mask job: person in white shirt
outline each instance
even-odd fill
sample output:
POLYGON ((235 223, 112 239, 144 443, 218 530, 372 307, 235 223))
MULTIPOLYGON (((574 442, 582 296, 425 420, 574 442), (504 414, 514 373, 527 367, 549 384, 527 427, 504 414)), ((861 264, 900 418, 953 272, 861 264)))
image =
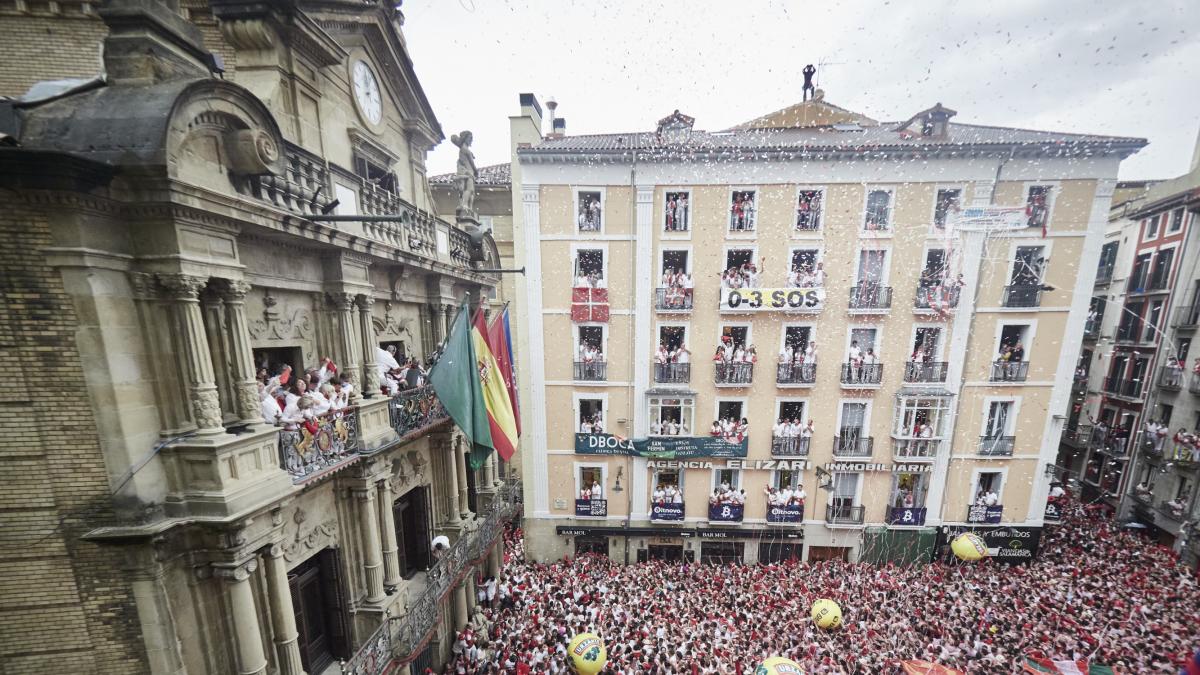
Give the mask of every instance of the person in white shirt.
POLYGON ((809 364, 815 364, 817 354, 814 341, 809 341, 805 347, 804 358, 804 363, 809 364))
POLYGON ((378 375, 381 383, 388 391, 388 395, 395 395, 400 389, 399 381, 396 377, 400 370, 400 365, 394 355, 395 349, 393 345, 386 349, 377 347, 376 355, 378 375))
POLYGON ((594 481, 590 489, 590 497, 594 500, 598 500, 602 498, 602 488, 598 481, 594 481))
POLYGON ((998 502, 998 495, 994 491, 988 490, 984 496, 984 504, 987 506, 995 506, 998 502))
POLYGON ((857 364, 862 359, 862 352, 856 340, 852 342, 848 352, 848 362, 852 364, 857 364))
POLYGON ((1054 484, 1051 488, 1049 495, 1050 499, 1060 499, 1065 495, 1065 491, 1060 484, 1054 484))
POLYGON ((678 435, 678 427, 674 420, 669 420, 666 425, 665 433, 668 435, 678 435))
POLYGON ((672 360, 676 363, 685 364, 690 362, 690 351, 685 346, 681 345, 674 353, 672 360))
POLYGON ((802 484, 798 484, 796 489, 791 496, 792 501, 797 505, 803 506, 807 496, 802 484))
POLYGON ((320 415, 331 410, 331 398, 334 394, 333 387, 328 384, 322 384, 317 391, 310 394, 314 404, 312 410, 315 415, 320 415))
POLYGON ((283 418, 283 412, 274 396, 273 397, 264 384, 260 382, 258 386, 261 413, 264 420, 267 424, 275 425, 283 418))
POLYGON ((593 427, 590 421, 586 419, 584 419, 580 427, 580 433, 589 434, 593 433, 593 427))
POLYGON ((602 421, 598 416, 592 423, 592 434, 600 434, 604 432, 602 421))
POLYGON ((734 363, 741 363, 745 362, 745 350, 740 344, 735 347, 733 354, 733 359, 732 359, 734 363))
POLYGON ((800 431, 800 436, 803 438, 810 438, 813 436, 815 429, 814 420, 809 420, 807 424, 800 431))
POLYGON ((780 504, 785 505, 789 503, 792 498, 792 492, 790 488, 785 487, 780 489, 778 493, 778 497, 780 504))
POLYGON ((772 430, 773 436, 777 438, 784 436, 787 425, 782 417, 777 422, 777 423, 773 425, 772 430))
POLYGON ((677 504, 682 503, 682 494, 680 490, 672 485, 671 489, 672 493, 671 499, 672 503, 677 504))
POLYGON ((685 436, 689 436, 689 430, 685 422, 681 422, 678 426, 677 435, 685 436))
POLYGON ((662 431, 662 426, 659 420, 654 420, 650 426, 650 430, 652 435, 661 435, 662 431))
POLYGON ((812 276, 812 285, 815 287, 823 287, 825 279, 825 272, 823 268, 823 262, 818 262, 812 276))
POLYGON ((764 489, 767 499, 769 505, 774 506, 779 506, 779 497, 776 489, 768 485, 764 489))
POLYGON ((660 342, 655 354, 655 363, 660 364, 664 364, 669 362, 669 354, 665 344, 666 343, 660 342))
POLYGON ((656 487, 652 495, 652 499, 654 503, 660 504, 665 502, 666 494, 664 490, 661 485, 656 487))
POLYGON ((785 345, 781 350, 779 354, 779 364, 791 364, 793 357, 793 353, 791 349, 785 345))
POLYGON ((868 348, 862 358, 864 365, 873 365, 879 362, 872 348, 868 348))

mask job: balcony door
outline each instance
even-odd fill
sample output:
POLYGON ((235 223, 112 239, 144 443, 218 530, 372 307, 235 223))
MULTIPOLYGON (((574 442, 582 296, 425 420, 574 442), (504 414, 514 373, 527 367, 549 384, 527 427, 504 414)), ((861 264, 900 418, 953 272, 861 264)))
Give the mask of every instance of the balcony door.
POLYGON ((432 537, 430 525, 429 487, 421 486, 408 491, 393 503, 393 512, 398 548, 399 567, 403 577, 408 578, 430 566, 430 544, 432 537))
POLYGON ((985 423, 984 436, 989 439, 996 439, 1008 435, 1013 403, 1012 401, 993 401, 989 403, 988 411, 988 415, 985 423))
POLYGON ((298 642, 303 668, 310 673, 321 673, 337 659, 350 659, 349 618, 346 606, 340 549, 326 548, 290 572, 288 576, 298 634, 298 642))
POLYGON ((867 404, 862 402, 852 402, 844 401, 842 405, 839 432, 843 445, 854 442, 866 435, 866 426, 867 404))
POLYGON ((912 356, 919 355, 925 363, 939 361, 941 357, 942 328, 938 327, 917 327, 915 334, 912 356))
POLYGON ((860 250, 859 266, 857 278, 858 285, 880 285, 884 283, 887 250, 860 250))
POLYGON ((925 288, 940 285, 943 281, 945 277, 946 267, 946 251, 939 248, 937 249, 930 249, 926 251, 925 262, 919 280, 920 287, 925 288))
POLYGON ((1044 250, 1042 246, 1017 246, 1011 279, 1011 285, 1018 286, 1031 286, 1040 285, 1044 274, 1044 250))
POLYGON ((851 518, 853 507, 858 506, 858 494, 861 475, 857 473, 834 473, 833 478, 833 489, 831 499, 831 509, 837 518, 851 518))

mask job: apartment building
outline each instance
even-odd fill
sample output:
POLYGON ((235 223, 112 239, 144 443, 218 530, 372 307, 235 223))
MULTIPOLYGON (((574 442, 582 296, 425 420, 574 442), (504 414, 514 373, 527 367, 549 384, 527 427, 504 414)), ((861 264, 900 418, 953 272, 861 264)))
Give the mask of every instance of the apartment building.
POLYGON ((397 358, 427 359, 437 349, 463 296, 486 302, 495 292, 497 248, 462 222, 436 218, 425 177, 425 154, 444 136, 407 56, 398 5, 355 2, 221 3, 114 0, 0 8, 5 77, 0 80, 0 227, 5 239, 0 351, 13 385, 2 404, 5 418, 1 564, 9 582, 0 587, 1 671, 14 673, 383 674, 439 668, 475 604, 475 577, 500 569, 502 526, 520 509, 519 487, 503 483, 494 463, 468 471, 465 445, 432 391, 415 377, 396 387, 381 386, 380 350, 394 347, 397 358), (338 367, 327 388, 352 387, 353 396, 324 412, 298 382, 332 376, 326 356, 338 367), (259 386, 277 382, 293 389, 280 405, 259 386))
MULTIPOLYGON (((527 552, 539 561, 590 550, 622 559, 774 560, 794 556, 806 559, 929 560, 941 539, 963 528, 1020 535, 1024 552, 1001 553, 1016 559, 1035 553, 1065 411, 1119 162, 1145 144, 1145 140, 978 126, 951 121, 958 113, 939 104, 900 122, 881 122, 831 104, 818 96, 724 131, 704 132, 678 110, 643 132, 572 136, 559 129, 517 147, 513 174, 515 255, 529 273, 516 287, 528 318, 518 341, 528 358, 520 393, 528 411, 524 473, 527 552), (1015 229, 981 230, 955 226, 975 205, 1015 214, 1015 229)), ((532 97, 522 95, 524 128, 541 127, 532 97)))

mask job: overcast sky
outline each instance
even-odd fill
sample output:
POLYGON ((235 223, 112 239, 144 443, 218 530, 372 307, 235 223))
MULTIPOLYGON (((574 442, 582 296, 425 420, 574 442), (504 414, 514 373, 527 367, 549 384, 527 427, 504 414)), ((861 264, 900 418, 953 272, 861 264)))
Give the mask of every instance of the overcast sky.
MULTIPOLYGON (((816 78, 831 102, 883 121, 902 120, 938 101, 960 112, 955 121, 1064 131, 1146 137, 1151 145, 1122 164, 1121 179, 1169 178, 1187 171, 1200 122, 1200 0, 1008 0, 1004 2, 856 1, 831 3, 730 1, 406 0, 405 31, 418 76, 447 135, 472 129, 479 166, 508 161, 508 116, 517 114, 519 92, 534 92, 543 103, 553 95, 570 134, 645 131, 676 108, 696 118, 697 129, 723 129, 801 100, 802 66, 825 61, 816 78)), ((447 139, 430 155, 430 175, 453 171, 456 152, 447 139)))

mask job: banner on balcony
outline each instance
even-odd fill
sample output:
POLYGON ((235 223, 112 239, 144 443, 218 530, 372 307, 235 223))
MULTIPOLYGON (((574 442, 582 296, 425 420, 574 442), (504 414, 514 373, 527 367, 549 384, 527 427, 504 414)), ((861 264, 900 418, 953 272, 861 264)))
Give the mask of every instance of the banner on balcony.
POLYGON ((919 526, 924 525, 927 512, 927 508, 894 507, 890 509, 888 524, 903 526, 919 526))
POLYGON ((790 505, 786 506, 769 506, 766 519, 768 523, 795 523, 802 522, 804 517, 804 507, 799 505, 790 505))
POLYGON ((684 517, 684 505, 681 503, 665 503, 663 504, 654 504, 651 510, 650 519, 653 521, 683 521, 684 517))
POLYGON ((742 522, 744 513, 744 505, 740 504, 709 504, 709 520, 720 522, 742 522))
POLYGON ((1044 515, 1045 522, 1052 523, 1057 523, 1061 521, 1062 517, 1062 511, 1061 504, 1056 501, 1048 501, 1045 508, 1044 515))
POLYGON ((609 303, 607 289, 601 288, 577 287, 572 289, 572 302, 571 313, 572 321, 577 323, 596 322, 609 322, 609 303))
POLYGON ((652 437, 644 439, 626 439, 610 434, 590 434, 576 433, 575 438, 575 453, 590 455, 629 455, 654 459, 684 459, 698 457, 731 458, 745 458, 748 453, 748 439, 744 439, 739 442, 731 442, 722 438, 710 437, 652 437))
POLYGON ((972 505, 969 509, 967 520, 970 523, 979 523, 996 524, 1000 523, 1003 509, 1002 505, 989 506, 979 505, 972 505))
POLYGON ((719 309, 723 311, 752 312, 808 312, 820 310, 825 302, 825 288, 727 289, 721 291, 719 309))
POLYGON ((607 517, 607 500, 599 499, 575 499, 575 516, 580 517, 607 517))

